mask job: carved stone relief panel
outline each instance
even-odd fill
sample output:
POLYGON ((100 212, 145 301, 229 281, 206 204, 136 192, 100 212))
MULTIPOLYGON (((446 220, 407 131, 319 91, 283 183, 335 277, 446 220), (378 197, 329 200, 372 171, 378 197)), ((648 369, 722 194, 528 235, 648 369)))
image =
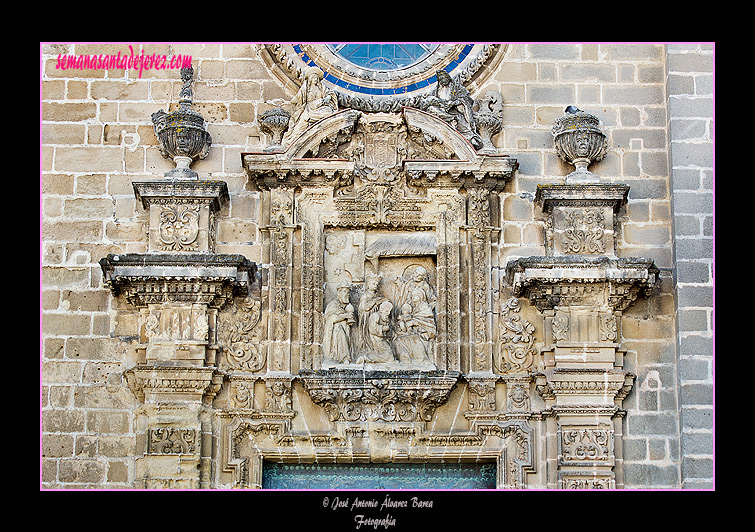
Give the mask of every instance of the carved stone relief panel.
POLYGON ((260 298, 250 296, 245 298, 236 298, 222 310, 218 318, 219 342, 222 348, 222 355, 220 365, 222 369, 257 372, 264 369, 267 357, 263 344, 262 312, 260 298))
POLYGON ((436 342, 438 331, 436 311, 437 299, 435 264, 435 235, 431 232, 396 232, 364 230, 347 230, 335 228, 325 231, 324 284, 324 310, 323 368, 354 364, 383 369, 394 368, 435 370, 436 342))

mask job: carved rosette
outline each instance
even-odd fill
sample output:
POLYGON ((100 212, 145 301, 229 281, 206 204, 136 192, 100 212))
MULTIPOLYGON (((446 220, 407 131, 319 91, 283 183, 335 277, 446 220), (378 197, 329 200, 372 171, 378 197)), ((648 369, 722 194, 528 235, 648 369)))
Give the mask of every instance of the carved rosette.
POLYGON ((431 421, 437 407, 445 403, 461 375, 453 372, 420 372, 416 371, 396 372, 364 372, 357 370, 330 370, 304 373, 300 376, 313 401, 323 407, 331 421, 431 421))

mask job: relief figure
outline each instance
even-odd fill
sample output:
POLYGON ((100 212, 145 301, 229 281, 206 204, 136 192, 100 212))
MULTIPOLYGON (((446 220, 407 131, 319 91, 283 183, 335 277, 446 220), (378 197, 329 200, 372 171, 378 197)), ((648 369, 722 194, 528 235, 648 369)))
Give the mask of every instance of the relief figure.
POLYGON ((395 360, 389 339, 390 337, 390 324, 389 319, 393 306, 391 302, 387 300, 383 300, 376 312, 370 313, 367 319, 366 336, 365 340, 366 348, 364 353, 357 358, 357 364, 368 363, 393 363, 395 360))
POLYGON ((432 364, 431 358, 433 353, 433 346, 437 332, 433 310, 423 296, 421 291, 413 291, 411 295, 411 299, 402 306, 397 322, 397 334, 393 341, 393 346, 399 361, 405 365, 423 365, 432 364))
POLYGON ((287 135, 289 139, 294 140, 316 122, 338 111, 338 102, 335 93, 327 88, 322 84, 323 73, 318 67, 310 67, 305 72, 305 78, 299 91, 292 101, 294 108, 292 115, 293 126, 287 135))
POLYGON ((328 304, 325 310, 324 319, 325 328, 323 342, 323 354, 325 359, 340 364, 347 364, 351 362, 352 344, 351 331, 356 321, 353 306, 349 303, 350 283, 345 283, 338 286, 337 291, 337 297, 328 304))
POLYGON ((433 362, 437 330, 435 318, 436 295, 430 283, 427 270, 423 266, 415 265, 404 270, 404 275, 389 278, 389 285, 395 283, 395 289, 384 295, 381 291, 382 275, 373 275, 366 277, 364 289, 357 304, 350 304, 351 284, 347 282, 336 286, 337 295, 326 307, 324 315, 323 356, 323 368, 347 365, 373 366, 377 369, 399 370, 406 368, 434 368, 433 362))
POLYGON ((438 117, 451 125, 472 144, 475 149, 479 149, 483 147, 482 139, 476 130, 475 119, 473 111, 474 102, 469 92, 459 81, 454 79, 444 70, 438 70, 436 74, 438 83, 432 94, 424 97, 420 103, 420 109, 428 112, 438 117))
POLYGON ((380 305, 388 300, 377 293, 382 277, 375 275, 368 277, 365 283, 365 289, 361 297, 357 308, 359 321, 355 337, 355 346, 357 351, 360 355, 364 355, 365 359, 374 362, 372 354, 375 350, 375 345, 373 345, 373 339, 369 331, 371 317, 378 315, 380 305))

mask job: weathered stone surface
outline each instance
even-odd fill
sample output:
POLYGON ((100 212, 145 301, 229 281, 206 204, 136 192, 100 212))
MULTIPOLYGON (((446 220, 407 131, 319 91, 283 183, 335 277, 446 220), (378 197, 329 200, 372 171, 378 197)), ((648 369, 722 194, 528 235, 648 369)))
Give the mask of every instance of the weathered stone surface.
POLYGON ((42 486, 46 488, 261 488, 265 461, 311 464, 481 463, 492 468, 498 488, 709 488, 712 484, 712 178, 711 46, 696 44, 430 44, 425 57, 405 69, 379 71, 349 63, 327 44, 134 45, 135 53, 190 54, 196 77, 181 79, 178 69, 61 69, 59 56, 123 52, 123 46, 92 43, 42 46, 42 486), (171 139, 155 133, 151 112, 176 113, 189 107, 196 113, 196 149, 165 161, 171 139), (557 146, 551 129, 570 104, 592 116, 593 151, 581 155, 557 146), (314 65, 325 73, 311 78, 322 94, 301 90, 304 74, 314 65), (313 120, 297 128, 301 112, 313 120), (289 115, 288 128, 272 119, 289 115))

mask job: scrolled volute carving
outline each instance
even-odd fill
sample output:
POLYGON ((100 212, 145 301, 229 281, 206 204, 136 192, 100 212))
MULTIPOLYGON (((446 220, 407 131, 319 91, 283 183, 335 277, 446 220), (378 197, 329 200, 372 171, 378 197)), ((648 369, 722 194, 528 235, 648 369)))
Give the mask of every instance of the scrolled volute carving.
POLYGON ((219 338, 224 358, 223 364, 232 370, 243 370, 255 372, 260 370, 265 366, 266 356, 260 340, 261 332, 261 303, 257 298, 247 297, 239 301, 234 300, 233 304, 228 306, 221 314, 219 318, 219 338))
POLYGON ((494 359, 496 371, 503 373, 525 371, 531 367, 537 350, 533 347, 535 327, 528 321, 523 319, 519 314, 521 306, 518 298, 512 297, 501 304, 501 313, 499 321, 499 349, 497 355, 494 359))

